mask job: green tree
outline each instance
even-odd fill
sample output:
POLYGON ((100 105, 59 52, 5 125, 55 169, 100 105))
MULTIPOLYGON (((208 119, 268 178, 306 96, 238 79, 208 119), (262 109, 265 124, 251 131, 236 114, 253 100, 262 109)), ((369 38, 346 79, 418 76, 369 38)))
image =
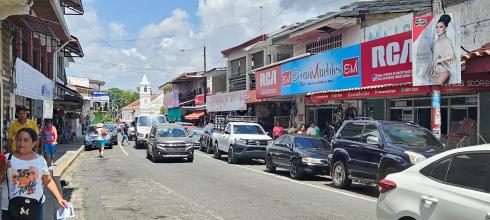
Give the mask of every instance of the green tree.
POLYGON ((120 110, 124 107, 139 99, 139 93, 129 90, 122 90, 118 88, 110 88, 109 91, 110 103, 111 101, 112 106, 110 106, 120 110))

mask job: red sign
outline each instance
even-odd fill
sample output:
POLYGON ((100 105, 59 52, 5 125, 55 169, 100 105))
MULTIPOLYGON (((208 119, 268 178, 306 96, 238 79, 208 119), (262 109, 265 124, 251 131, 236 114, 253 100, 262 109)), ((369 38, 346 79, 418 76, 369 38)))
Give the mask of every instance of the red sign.
POLYGON ((198 94, 195 98, 195 106, 201 105, 205 103, 205 95, 203 94, 199 95, 198 94))
POLYGON ((356 76, 359 74, 358 63, 358 57, 353 58, 342 60, 343 72, 343 76, 345 77, 356 76))
POLYGON ((411 31, 406 32, 386 37, 366 42, 361 44, 362 74, 362 87, 370 86, 392 84, 396 84, 412 82, 412 67, 411 54, 412 46, 411 31))
POLYGON ((261 70, 257 72, 256 73, 256 96, 258 99, 277 96, 280 96, 281 80, 280 65, 276 65, 276 66, 261 70))

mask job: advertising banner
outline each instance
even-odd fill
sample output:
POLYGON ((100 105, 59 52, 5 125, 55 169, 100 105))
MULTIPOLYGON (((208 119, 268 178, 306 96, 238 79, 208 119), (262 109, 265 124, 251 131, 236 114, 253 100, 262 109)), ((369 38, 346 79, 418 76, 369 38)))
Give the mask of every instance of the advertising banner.
POLYGON ((180 91, 179 90, 175 90, 171 92, 164 95, 163 101, 163 105, 165 109, 176 108, 174 107, 179 107, 179 95, 180 91))
POLYGON ((362 87, 381 85, 394 84, 398 84, 412 82, 412 63, 411 59, 412 41, 411 37, 412 33, 410 31, 366 42, 361 44, 362 76, 362 87))
POLYGON ((361 87, 361 62, 360 55, 361 49, 360 44, 352 46, 338 49, 295 60, 281 64, 281 95, 289 95, 330 90, 335 90, 355 88, 361 87))
POLYGON ((364 37, 362 42, 369 41, 389 36, 410 31, 412 30, 413 16, 412 12, 409 14, 405 15, 392 19, 382 22, 371 25, 364 28, 364 37))
POLYGON ((16 74, 15 81, 16 85, 15 92, 16 95, 38 100, 53 100, 54 86, 54 82, 46 77, 41 73, 28 64, 21 60, 22 59, 16 58, 15 68, 16 74))
POLYGON ((459 13, 449 13, 433 17, 434 16, 415 17, 413 27, 413 52, 414 56, 413 61, 413 86, 430 85, 456 84, 461 82, 461 69, 460 60, 461 54, 460 45, 460 36, 459 13))
POLYGON ((245 91, 238 91, 226 93, 221 93, 209 96, 207 98, 206 108, 207 112, 215 112, 228 111, 247 110, 246 100, 247 98, 247 91, 243 90, 245 91))
POLYGON ((198 94, 195 98, 195 106, 202 105, 205 103, 205 95, 203 94, 199 95, 198 94))
POLYGON ((108 102, 109 100, 109 92, 107 91, 92 91, 90 94, 92 102, 93 101, 104 101, 108 102))
POLYGON ((277 96, 280 96, 281 92, 280 93, 281 86, 280 81, 281 67, 282 66, 279 65, 272 67, 258 71, 256 73, 256 95, 258 99, 277 96))

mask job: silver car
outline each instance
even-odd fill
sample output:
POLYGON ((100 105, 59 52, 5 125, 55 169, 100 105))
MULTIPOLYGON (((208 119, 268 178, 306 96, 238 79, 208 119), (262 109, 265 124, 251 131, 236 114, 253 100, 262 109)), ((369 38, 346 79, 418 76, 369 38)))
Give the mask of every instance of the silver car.
POLYGON ((154 162, 158 162, 166 158, 181 158, 185 159, 189 162, 193 162, 194 156, 194 145, 190 142, 188 138, 185 130, 182 126, 175 124, 154 124, 151 129, 148 138, 147 153, 146 151, 147 158, 152 160, 154 162))

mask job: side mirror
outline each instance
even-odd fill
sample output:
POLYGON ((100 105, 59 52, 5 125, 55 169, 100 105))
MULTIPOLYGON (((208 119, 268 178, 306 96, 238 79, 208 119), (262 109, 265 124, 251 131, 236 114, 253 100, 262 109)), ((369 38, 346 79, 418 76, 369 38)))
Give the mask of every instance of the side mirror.
POLYGON ((285 147, 291 149, 292 149, 292 145, 290 144, 285 144, 285 147))
POLYGON ((374 136, 368 136, 366 140, 367 145, 368 144, 375 145, 379 145, 380 143, 380 141, 378 137, 374 136))

